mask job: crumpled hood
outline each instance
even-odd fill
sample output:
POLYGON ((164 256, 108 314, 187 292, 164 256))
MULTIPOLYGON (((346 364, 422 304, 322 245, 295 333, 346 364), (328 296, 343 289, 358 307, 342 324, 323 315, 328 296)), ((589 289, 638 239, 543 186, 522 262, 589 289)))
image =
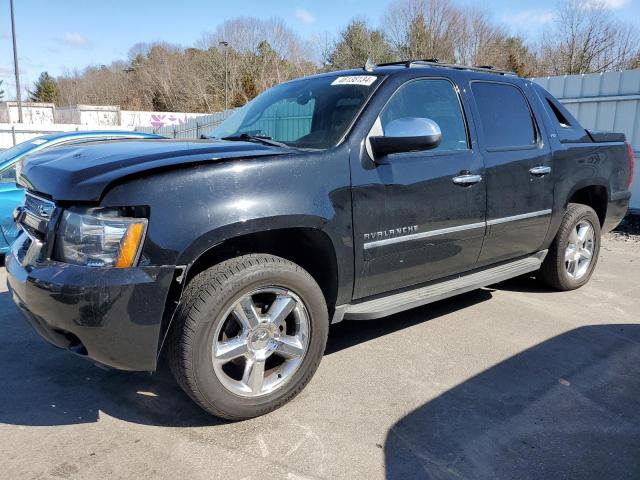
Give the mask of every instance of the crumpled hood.
POLYGON ((25 158, 18 183, 32 190, 46 195, 57 201, 98 201, 110 184, 125 177, 153 170, 239 158, 253 158, 261 156, 287 154, 293 151, 251 142, 225 141, 184 141, 146 139, 142 140, 124 140, 93 142, 80 145, 60 146, 25 158))

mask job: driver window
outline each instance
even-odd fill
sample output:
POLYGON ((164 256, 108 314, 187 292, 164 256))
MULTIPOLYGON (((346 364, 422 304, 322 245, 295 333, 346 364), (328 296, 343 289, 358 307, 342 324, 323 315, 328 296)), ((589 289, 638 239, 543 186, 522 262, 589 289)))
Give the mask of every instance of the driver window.
POLYGON ((0 183, 15 183, 16 181, 16 168, 15 164, 11 166, 0 172, 0 183))
POLYGON ((469 148, 463 114, 458 97, 451 82, 443 79, 423 79, 409 82, 399 88, 384 108, 380 116, 380 120, 383 131, 388 123, 399 118, 410 117, 429 118, 438 124, 442 133, 441 145, 431 151, 456 150, 465 150, 469 148))

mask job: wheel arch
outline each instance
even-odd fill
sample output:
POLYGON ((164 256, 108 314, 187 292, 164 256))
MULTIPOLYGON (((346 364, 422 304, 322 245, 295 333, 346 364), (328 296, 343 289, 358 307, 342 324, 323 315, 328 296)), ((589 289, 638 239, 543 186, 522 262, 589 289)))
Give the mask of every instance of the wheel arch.
POLYGON ((231 258, 250 253, 259 253, 275 255, 291 261, 299 265, 312 275, 323 291, 329 309, 333 308, 337 296, 338 280, 338 263, 335 248, 328 234, 318 228, 307 226, 290 227, 256 231, 234 236, 217 243, 203 251, 188 265, 184 282, 186 284, 197 274, 216 264, 231 258))
MULTIPOLYGON (((160 337, 159 356, 170 328, 174 314, 181 299, 184 288, 197 274, 218 263, 244 254, 259 253, 275 255, 291 261, 301 266, 316 280, 324 295, 331 316, 338 298, 339 278, 339 265, 335 245, 328 233, 320 228, 322 224, 321 219, 305 218, 306 222, 298 222, 293 226, 286 226, 280 219, 262 220, 245 224, 230 226, 220 231, 209 232, 194 242, 180 256, 181 264, 186 266, 177 271, 173 287, 168 294, 160 337)), ((292 223, 289 218, 288 225, 292 223)))
POLYGON ((589 206, 595 211, 599 219, 601 228, 603 227, 606 219, 609 196, 608 188, 603 184, 589 184, 587 185, 580 185, 575 188, 568 197, 564 206, 565 210, 569 203, 577 203, 589 206))

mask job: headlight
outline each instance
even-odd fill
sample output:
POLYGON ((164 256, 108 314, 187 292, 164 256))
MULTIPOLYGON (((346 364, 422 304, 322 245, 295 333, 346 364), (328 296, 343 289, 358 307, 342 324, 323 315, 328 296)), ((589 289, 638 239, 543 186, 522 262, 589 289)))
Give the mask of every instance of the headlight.
POLYGON ((133 266, 137 263, 146 232, 147 224, 147 219, 125 217, 121 211, 116 209, 92 209, 84 211, 70 209, 63 212, 62 218, 58 228, 54 251, 54 259, 67 263, 95 267, 105 267, 128 268, 133 266))

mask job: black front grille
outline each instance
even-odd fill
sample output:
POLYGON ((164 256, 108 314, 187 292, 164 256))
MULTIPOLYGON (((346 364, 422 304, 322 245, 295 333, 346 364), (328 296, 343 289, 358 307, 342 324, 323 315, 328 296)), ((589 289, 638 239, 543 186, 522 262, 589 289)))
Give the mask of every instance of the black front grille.
POLYGON ((49 223, 55 209, 55 203, 26 191, 24 206, 17 209, 15 218, 20 227, 31 237, 36 239, 43 240, 49 223))
POLYGON ((31 193, 27 192, 25 198, 25 209, 29 212, 35 215, 41 219, 49 220, 55 208, 55 204, 50 201, 37 196, 31 193))

